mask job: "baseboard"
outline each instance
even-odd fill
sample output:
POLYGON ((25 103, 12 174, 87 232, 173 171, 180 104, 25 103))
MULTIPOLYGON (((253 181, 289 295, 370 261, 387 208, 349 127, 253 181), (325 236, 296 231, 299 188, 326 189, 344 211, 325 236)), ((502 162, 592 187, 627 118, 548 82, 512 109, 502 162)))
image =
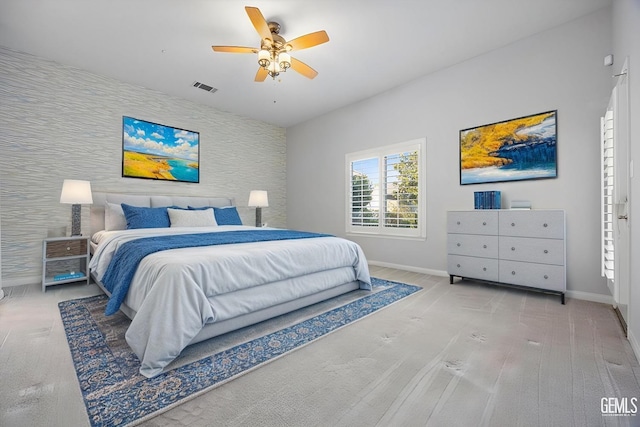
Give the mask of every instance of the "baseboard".
MULTIPOLYGON (((447 277, 449 276, 448 272, 444 271, 397 264, 373 260, 369 260, 368 263, 375 266, 391 268, 408 271, 431 275, 447 277)), ((613 300, 611 296, 586 292, 569 290, 565 294, 567 298, 577 299, 606 304, 613 305, 613 300)))
POLYGON ((627 338, 637 359, 640 360, 640 346, 632 331, 629 329, 627 329, 627 338))
POLYGON ((587 292, 578 291, 574 291, 568 290, 566 293, 566 297, 576 299, 584 300, 588 301, 601 303, 609 305, 613 305, 613 300, 612 296, 587 292))
POLYGON ((448 272, 439 270, 428 269, 417 267, 404 265, 385 262, 372 260, 368 260, 368 264, 381 267, 391 268, 430 275, 445 277, 449 277, 448 272))
POLYGON ((37 283, 41 283, 43 277, 39 276, 30 277, 26 276, 25 277, 13 278, 2 278, 2 284, 3 288, 26 285, 31 284, 37 283))

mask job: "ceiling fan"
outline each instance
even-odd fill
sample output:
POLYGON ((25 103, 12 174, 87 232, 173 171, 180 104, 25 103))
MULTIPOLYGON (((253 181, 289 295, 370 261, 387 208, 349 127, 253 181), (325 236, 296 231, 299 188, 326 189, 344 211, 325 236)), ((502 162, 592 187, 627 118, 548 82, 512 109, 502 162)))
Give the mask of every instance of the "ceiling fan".
POLYGON ((291 68, 309 79, 315 78, 318 72, 306 64, 290 56, 289 51, 300 50, 316 46, 330 40, 327 33, 323 30, 307 34, 288 41, 279 35, 280 24, 276 22, 267 22, 258 8, 246 6, 245 9, 251 21, 261 38, 260 48, 233 46, 211 46, 215 52, 239 53, 257 53, 259 68, 255 77, 255 82, 263 82, 268 75, 274 79, 281 73, 291 68))

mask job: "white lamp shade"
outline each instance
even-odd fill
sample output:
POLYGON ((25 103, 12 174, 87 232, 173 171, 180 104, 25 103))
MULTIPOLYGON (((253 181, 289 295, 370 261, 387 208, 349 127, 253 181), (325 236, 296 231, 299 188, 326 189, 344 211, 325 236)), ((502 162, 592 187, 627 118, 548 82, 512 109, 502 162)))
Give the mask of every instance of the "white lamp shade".
POLYGON ((60 203, 71 204, 93 204, 90 181, 64 179, 60 199, 60 203))
POLYGON ((250 207, 268 207, 268 196, 267 191, 259 190, 252 190, 250 193, 248 205, 250 207))
POLYGON ((258 53, 258 62, 260 66, 264 67, 268 67, 271 61, 271 55, 269 51, 264 49, 261 49, 258 53))
POLYGON ((283 52, 279 54, 279 62, 280 68, 285 70, 289 68, 291 65, 291 58, 289 54, 285 52, 283 52))

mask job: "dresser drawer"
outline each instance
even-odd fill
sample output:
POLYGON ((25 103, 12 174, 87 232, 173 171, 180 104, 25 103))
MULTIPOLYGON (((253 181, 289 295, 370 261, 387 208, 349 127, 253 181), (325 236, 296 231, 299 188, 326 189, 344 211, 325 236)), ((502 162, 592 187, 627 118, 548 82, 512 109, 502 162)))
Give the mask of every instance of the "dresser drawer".
POLYGON ((543 238, 551 238, 564 239, 564 211, 506 210, 500 211, 499 222, 499 227, 500 235, 543 238))
POLYGON ((497 235, 498 231, 498 210, 477 210, 475 211, 449 211, 447 215, 447 233, 474 234, 497 235))
POLYGON ((447 240, 448 250, 448 254, 472 256, 490 258, 498 258, 498 236, 477 235, 465 234, 449 234, 447 240))
POLYGON ((499 281, 504 283, 539 288, 549 290, 566 292, 565 271, 563 266, 542 264, 537 264, 513 261, 501 260, 499 264, 499 281))
POLYGON ((544 239, 501 236, 499 242, 499 258, 504 260, 523 261, 535 263, 561 265, 565 265, 565 256, 564 241, 559 239, 544 239))
POLYGON ((491 281, 498 281, 499 276, 498 271, 498 259, 480 258, 456 255, 448 255, 448 274, 454 276, 472 278, 491 281))

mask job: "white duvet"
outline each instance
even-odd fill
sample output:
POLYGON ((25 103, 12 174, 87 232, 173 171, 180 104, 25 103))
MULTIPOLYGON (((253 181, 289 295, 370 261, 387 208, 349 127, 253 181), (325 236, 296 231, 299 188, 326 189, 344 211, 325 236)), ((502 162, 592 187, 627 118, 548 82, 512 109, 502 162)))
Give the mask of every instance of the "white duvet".
MULTIPOLYGON (((146 256, 139 265, 124 303, 137 312, 126 334, 126 340, 141 361, 140 373, 148 377, 156 376, 187 346, 206 324, 225 320, 322 291, 350 281, 359 280, 363 289, 371 289, 369 273, 365 257, 358 244, 335 236, 302 239, 175 249, 159 252, 146 256), (318 276, 318 280, 294 280, 299 277, 310 276, 320 272, 328 272, 318 276)), ((120 245, 133 239, 158 235, 229 231, 256 228, 244 226, 220 226, 216 227, 146 229, 101 232, 92 238, 98 245, 91 260, 90 271, 100 282, 113 255, 120 245)))

